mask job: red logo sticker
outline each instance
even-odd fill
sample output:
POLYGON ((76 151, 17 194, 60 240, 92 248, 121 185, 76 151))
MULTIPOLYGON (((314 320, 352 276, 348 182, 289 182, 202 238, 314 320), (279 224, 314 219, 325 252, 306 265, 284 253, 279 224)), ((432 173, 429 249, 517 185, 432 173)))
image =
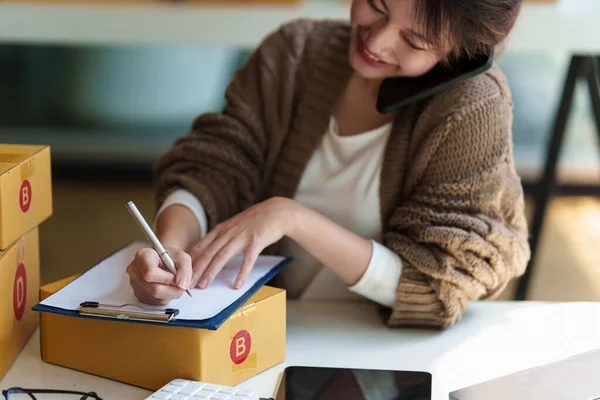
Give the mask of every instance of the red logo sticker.
POLYGON ((230 347, 230 357, 233 363, 240 364, 244 362, 248 356, 250 352, 251 348, 251 338, 250 333, 246 330, 242 330, 237 332, 231 342, 230 347))
POLYGON ((15 317, 18 321, 22 318, 25 310, 27 293, 27 285, 26 270, 24 264, 20 263, 16 270, 13 289, 13 305, 15 317))
POLYGON ((30 182, 28 180, 24 180, 21 186, 19 194, 19 201, 20 207, 23 213, 26 213, 29 209, 31 204, 32 196, 32 190, 30 182))

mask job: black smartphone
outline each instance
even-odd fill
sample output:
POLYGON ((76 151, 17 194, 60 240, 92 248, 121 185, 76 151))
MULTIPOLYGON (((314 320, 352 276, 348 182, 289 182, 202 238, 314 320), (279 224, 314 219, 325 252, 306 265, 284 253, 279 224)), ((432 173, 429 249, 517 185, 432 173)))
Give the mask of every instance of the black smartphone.
POLYGON ((285 369, 276 395, 275 400, 431 400, 432 382, 432 376, 429 372, 362 369, 298 366, 290 366, 285 369))
POLYGON ((388 113, 431 96, 461 81, 477 75, 489 69, 493 63, 493 58, 484 54, 464 59, 449 65, 439 64, 422 76, 409 78, 405 77, 388 78, 382 82, 379 93, 377 104, 377 108, 380 113, 388 113))

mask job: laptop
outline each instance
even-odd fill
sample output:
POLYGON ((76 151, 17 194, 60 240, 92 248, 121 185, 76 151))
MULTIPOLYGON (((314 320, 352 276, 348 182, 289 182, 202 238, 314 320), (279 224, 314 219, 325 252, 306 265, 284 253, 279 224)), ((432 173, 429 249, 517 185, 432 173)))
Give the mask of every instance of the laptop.
POLYGON ((600 349, 585 353, 549 364, 516 373, 451 392, 449 400, 600 400, 600 349))

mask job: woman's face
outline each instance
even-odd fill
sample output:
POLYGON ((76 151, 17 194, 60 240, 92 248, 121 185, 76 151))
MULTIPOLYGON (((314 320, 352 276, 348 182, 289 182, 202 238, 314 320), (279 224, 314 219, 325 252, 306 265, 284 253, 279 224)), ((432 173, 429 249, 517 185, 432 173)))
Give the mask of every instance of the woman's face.
POLYGON ((413 22, 413 0, 353 0, 351 11, 351 19, 352 31, 349 55, 350 64, 356 72, 368 79, 382 79, 395 76, 412 77, 419 76, 427 72, 441 60, 441 56, 424 40, 420 27, 413 22))

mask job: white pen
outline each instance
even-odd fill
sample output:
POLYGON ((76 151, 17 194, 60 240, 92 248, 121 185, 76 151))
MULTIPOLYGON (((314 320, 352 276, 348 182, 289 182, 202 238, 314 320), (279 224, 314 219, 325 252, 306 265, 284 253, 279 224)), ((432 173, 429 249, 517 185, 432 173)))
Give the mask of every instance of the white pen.
MULTIPOLYGON (((159 255, 161 259, 170 272, 176 275, 176 271, 175 264, 166 250, 160 242, 152 230, 135 205, 132 200, 126 204, 128 209, 152 245, 159 255)), ((191 298, 192 296, 189 289, 185 289, 186 292, 191 298)))

